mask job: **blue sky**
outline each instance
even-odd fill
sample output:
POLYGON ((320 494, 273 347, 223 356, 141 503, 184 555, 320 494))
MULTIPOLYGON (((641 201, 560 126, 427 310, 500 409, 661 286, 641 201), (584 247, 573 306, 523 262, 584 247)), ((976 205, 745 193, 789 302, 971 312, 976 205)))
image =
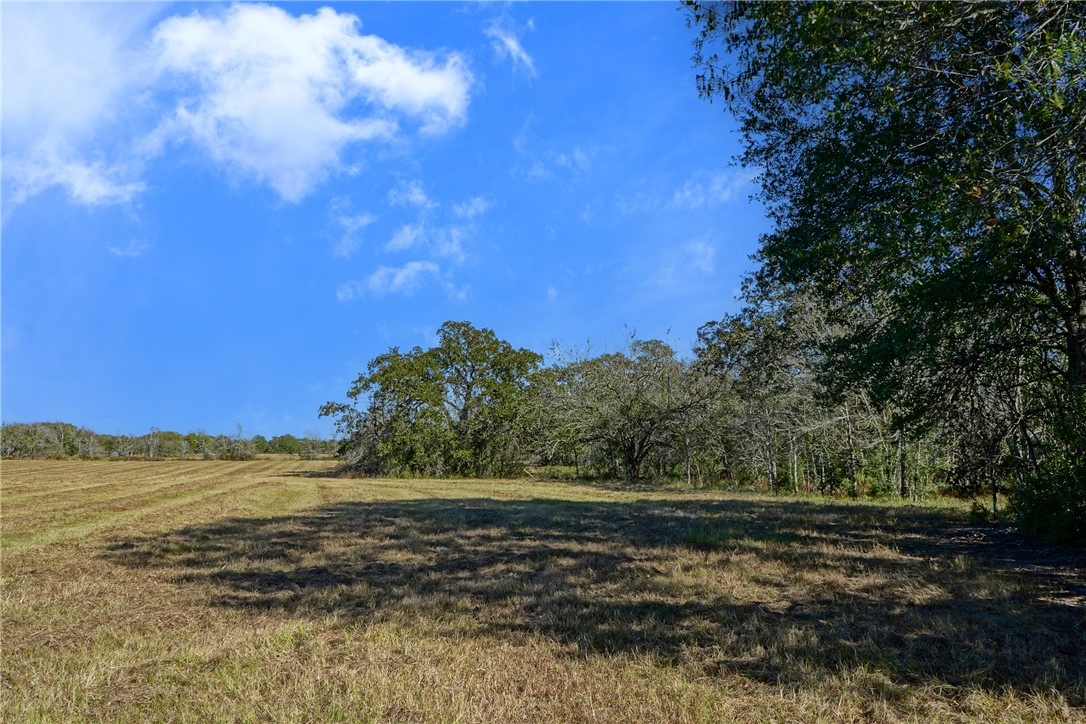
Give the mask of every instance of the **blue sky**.
POLYGON ((369 359, 389 348, 431 344, 436 328, 450 318, 488 327, 514 344, 545 353, 552 341, 602 351, 620 346, 628 328, 688 351, 699 325, 736 310, 734 296, 768 221, 752 195, 752 173, 731 164, 740 144, 734 122, 717 106, 698 99, 686 17, 670 3, 386 3, 24 5, 3 3, 2 412, 4 421, 64 420, 109 433, 142 433, 151 427, 231 433, 239 422, 248 434, 329 433, 330 423, 315 416, 320 403, 340 399, 369 359))

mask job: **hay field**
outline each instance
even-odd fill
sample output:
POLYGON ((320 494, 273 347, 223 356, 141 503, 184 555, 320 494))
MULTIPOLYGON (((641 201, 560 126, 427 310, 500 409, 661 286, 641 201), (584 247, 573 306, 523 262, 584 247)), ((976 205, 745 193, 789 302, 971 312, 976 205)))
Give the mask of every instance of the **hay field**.
POLYGON ((1086 593, 1082 552, 1025 545, 1007 530, 968 525, 957 510, 527 481, 350 480, 330 477, 330 462, 269 461, 93 462, 4 461, 0 470, 2 585, 3 721, 706 721, 1086 721, 1086 593))

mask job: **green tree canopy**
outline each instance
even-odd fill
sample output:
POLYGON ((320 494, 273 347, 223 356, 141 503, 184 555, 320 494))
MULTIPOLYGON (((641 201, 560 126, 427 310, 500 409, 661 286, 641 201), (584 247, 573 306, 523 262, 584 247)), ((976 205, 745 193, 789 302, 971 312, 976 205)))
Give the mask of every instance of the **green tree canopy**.
POLYGON ((709 408, 720 389, 689 363, 677 358, 671 346, 661 340, 641 340, 630 336, 625 350, 571 362, 552 369, 539 393, 551 411, 549 440, 582 446, 597 457, 596 466, 606 469, 611 461, 621 464, 623 474, 629 481, 641 478, 646 461, 659 452, 681 451, 685 457, 688 478, 691 449, 690 432, 709 408))
POLYGON ((509 472, 523 446, 522 411, 527 401, 528 380, 543 358, 527 349, 518 349, 498 338, 492 330, 476 328, 469 323, 448 321, 438 331, 438 346, 402 352, 395 347, 372 360, 347 393, 352 403, 329 403, 321 408, 321 414, 335 416, 340 434, 345 436, 348 458, 355 465, 370 472, 407 472, 421 474, 501 475, 509 472), (356 403, 365 401, 361 410, 356 403))
POLYGON ((892 402, 914 424, 932 424, 966 408, 1001 409, 985 419, 1003 421, 998 437, 1018 437, 1024 465, 1086 457, 1086 188, 1083 151, 1086 147, 1086 5, 1079 3, 796 3, 691 3, 691 22, 699 29, 695 58, 703 71, 698 80, 702 95, 721 100, 741 120, 745 147, 742 162, 761 171, 762 197, 776 226, 762 240, 757 282, 764 287, 808 290, 840 318, 842 333, 822 346, 841 384, 864 385, 879 402, 892 402))

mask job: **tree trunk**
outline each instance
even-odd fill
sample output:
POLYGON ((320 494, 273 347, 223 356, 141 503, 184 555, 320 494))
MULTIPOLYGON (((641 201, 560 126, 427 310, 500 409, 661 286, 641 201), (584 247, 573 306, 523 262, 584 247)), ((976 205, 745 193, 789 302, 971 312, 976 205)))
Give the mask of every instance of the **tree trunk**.
POLYGON ((795 438, 790 436, 789 441, 790 469, 792 480, 793 494, 798 494, 799 490, 798 462, 796 449, 795 438))
MULTIPOLYGON (((1072 407, 1071 414, 1075 416, 1081 415, 1086 404, 1086 282, 1081 283, 1083 298, 1078 305, 1079 309, 1069 325, 1067 342, 1068 374, 1072 397, 1071 403, 1072 407)), ((1079 419, 1072 432, 1074 449, 1078 455, 1086 455, 1086 425, 1079 419)))
POLYGON ((631 482, 637 480, 639 476, 640 461, 636 447, 633 443, 624 446, 624 463, 627 481, 631 482))
POLYGON ((689 439, 689 434, 688 430, 684 428, 685 467, 685 471, 686 483, 688 487, 691 485, 691 459, 689 439))
POLYGON ((816 474, 817 485, 820 492, 824 494, 826 493, 826 482, 825 461, 825 457, 824 453, 816 453, 815 461, 814 462, 816 474))
POLYGON ((775 492, 777 488, 776 463, 771 445, 766 444, 765 449, 765 466, 768 486, 770 490, 775 492))
POLYGON ((896 468, 899 496, 903 499, 908 498, 908 489, 906 473, 906 462, 904 432, 899 432, 897 443, 897 464, 896 468))
POLYGON ((853 496, 858 495, 857 467, 854 453, 851 418, 847 401, 845 405, 846 425, 846 430, 848 453, 848 459, 851 482, 851 489, 850 491, 853 496))

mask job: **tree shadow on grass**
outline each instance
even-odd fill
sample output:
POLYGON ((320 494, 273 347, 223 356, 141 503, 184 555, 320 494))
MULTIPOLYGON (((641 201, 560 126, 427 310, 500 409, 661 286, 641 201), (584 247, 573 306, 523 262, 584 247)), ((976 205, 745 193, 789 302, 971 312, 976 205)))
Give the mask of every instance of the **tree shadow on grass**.
POLYGON ((299 617, 333 614, 341 621, 420 620, 429 626, 503 637, 543 635, 565 643, 573 654, 645 654, 702 668, 707 674, 736 672, 770 683, 814 683, 825 674, 861 667, 882 672, 894 686, 922 682, 981 688, 1010 687, 1021 691, 1058 690, 1074 706, 1086 705, 1086 612, 1073 588, 998 562, 976 562, 952 539, 933 546, 924 534, 948 522, 937 514, 806 502, 672 500, 628 503, 466 498, 337 503, 292 516, 229 519, 161 534, 113 541, 103 555, 122 566, 169 570, 180 584, 205 586, 212 604, 299 617))

